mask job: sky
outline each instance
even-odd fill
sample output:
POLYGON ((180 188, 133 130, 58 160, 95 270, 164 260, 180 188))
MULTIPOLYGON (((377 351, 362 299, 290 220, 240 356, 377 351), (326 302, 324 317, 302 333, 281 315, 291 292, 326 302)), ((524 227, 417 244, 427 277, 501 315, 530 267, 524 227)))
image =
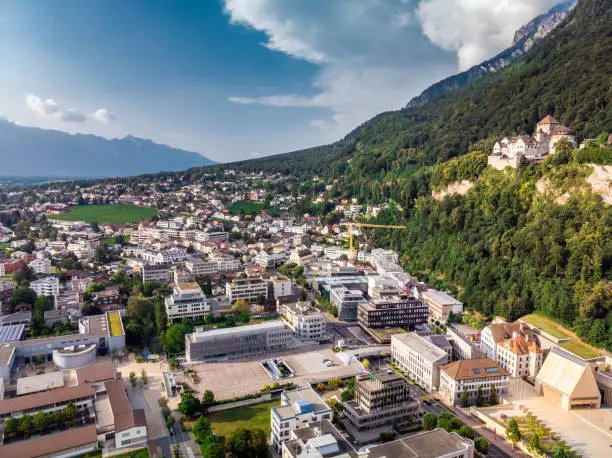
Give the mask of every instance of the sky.
POLYGON ((334 141, 380 112, 401 108, 414 96, 438 80, 486 60, 510 45, 516 29, 556 4, 557 0, 85 0, 0 0, 0 116, 18 124, 77 133, 89 133, 111 138, 130 134, 199 153, 221 163, 291 151, 334 141))

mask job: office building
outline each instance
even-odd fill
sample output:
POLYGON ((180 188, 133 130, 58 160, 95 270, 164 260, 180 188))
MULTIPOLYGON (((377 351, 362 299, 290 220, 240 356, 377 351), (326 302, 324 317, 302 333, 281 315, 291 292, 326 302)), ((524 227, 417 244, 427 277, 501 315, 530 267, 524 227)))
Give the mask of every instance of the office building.
POLYGON ((461 330, 461 328, 452 325, 447 327, 446 336, 452 347, 452 360, 465 359, 479 359, 485 357, 485 354, 480 350, 479 346, 470 340, 469 336, 466 336, 461 330))
POLYGON ((359 304, 367 301, 364 297, 363 291, 356 289, 350 289, 343 285, 332 286, 329 290, 330 296, 330 303, 338 309, 338 318, 344 321, 357 321, 357 313, 359 304))
POLYGON ((391 336, 391 354, 394 361, 409 377, 413 379, 420 385, 429 391, 437 390, 439 385, 440 373, 440 366, 449 363, 449 356, 447 352, 437 346, 427 339, 413 332, 410 333, 398 334, 391 336))
POLYGON ((286 304, 281 306, 282 310, 281 315, 282 319, 291 329, 295 337, 302 341, 320 341, 327 337, 327 323, 322 313, 309 302, 299 302, 286 304))
POLYGON ((427 306, 419 299, 413 296, 406 294, 370 300, 369 302, 360 303, 358 307, 358 323, 360 327, 371 334, 374 338, 382 343, 383 339, 380 335, 372 330, 390 328, 399 328, 407 330, 413 330, 415 326, 427 323, 428 317, 427 306))
POLYGON ((331 407, 310 387, 281 392, 281 405, 271 409, 271 437, 273 445, 279 453, 284 441, 290 440, 291 432, 299 429, 308 428, 311 424, 325 420, 331 420, 332 416, 331 407))
POLYGON ((201 277, 215 274, 218 272, 217 267, 217 261, 204 261, 200 259, 190 260, 185 261, 185 266, 188 271, 195 277, 201 277))
POLYGON ((502 394, 506 393, 509 385, 509 373, 489 358, 481 358, 483 359, 460 360, 441 367, 440 370, 440 385, 439 392, 445 401, 452 405, 461 405, 463 402, 463 394, 466 390, 468 394, 468 403, 472 404, 476 403, 479 391, 483 397, 484 402, 496 402, 502 394), (495 390, 496 399, 491 399, 492 386, 495 390))
POLYGON ((390 424, 406 424, 417 420, 420 414, 420 403, 411 397, 409 384, 404 378, 392 371, 386 372, 381 371, 371 374, 357 377, 355 385, 355 394, 354 399, 343 403, 345 415, 354 427, 360 430, 370 429, 390 424))
POLYGON ((165 298, 165 307, 168 320, 172 322, 186 318, 191 318, 203 316, 211 312, 211 306, 208 300, 197 283, 184 283, 173 286, 173 293, 165 298))
POLYGON ((229 358, 237 358, 249 355, 285 349, 293 342, 293 332, 286 324, 280 321, 270 321, 263 323, 230 328, 201 331, 186 335, 186 358, 188 362, 208 359, 229 358))
POLYGON ((172 274, 169 265, 161 264, 149 264, 142 267, 143 283, 147 282, 164 283, 170 283, 172 280, 172 274))
POLYGON ((461 314, 463 311, 463 303, 446 293, 438 291, 434 289, 429 289, 422 293, 423 300, 428 307, 430 322, 434 323, 438 322, 443 324, 447 323, 450 313, 457 314, 461 314))

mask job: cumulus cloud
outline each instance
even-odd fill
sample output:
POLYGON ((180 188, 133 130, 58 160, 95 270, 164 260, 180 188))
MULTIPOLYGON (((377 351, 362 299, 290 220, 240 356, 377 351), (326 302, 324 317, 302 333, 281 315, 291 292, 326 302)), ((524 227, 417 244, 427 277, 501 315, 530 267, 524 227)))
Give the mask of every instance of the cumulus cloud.
POLYGON ((477 63, 509 46, 515 30, 559 0, 362 0, 358 2, 350 0, 224 0, 224 9, 231 23, 262 32, 265 38, 262 45, 317 66, 319 70, 313 82, 314 95, 288 94, 232 94, 231 102, 241 104, 257 104, 279 107, 322 108, 330 110, 329 118, 311 120, 311 125, 324 130, 330 139, 337 138, 378 113, 402 107, 412 97, 429 85, 467 66, 477 63))
POLYGON ((55 100, 50 98, 44 99, 33 94, 27 94, 25 100, 27 107, 39 115, 45 117, 71 123, 81 123, 89 121, 107 124, 115 121, 115 117, 113 113, 105 109, 99 109, 94 112, 89 114, 81 112, 71 108, 66 108, 59 106, 55 100))
POLYGON ((435 44, 446 50, 457 52, 460 70, 466 69, 483 61, 509 46, 510 42, 516 30, 538 15, 554 6, 560 0, 423 0, 418 7, 418 15, 424 34, 435 44))

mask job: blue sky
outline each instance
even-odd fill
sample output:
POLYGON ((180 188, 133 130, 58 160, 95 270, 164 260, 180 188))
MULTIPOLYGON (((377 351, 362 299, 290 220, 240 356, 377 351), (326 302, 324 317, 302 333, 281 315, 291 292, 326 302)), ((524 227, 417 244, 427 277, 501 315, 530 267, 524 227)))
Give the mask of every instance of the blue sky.
POLYGON ((431 83, 491 56, 508 46, 516 29, 555 4, 556 0, 99 0, 0 0, 0 116, 23 125, 113 137, 129 134, 195 151, 222 162, 294 150, 335 140, 375 114, 400 107, 431 83))

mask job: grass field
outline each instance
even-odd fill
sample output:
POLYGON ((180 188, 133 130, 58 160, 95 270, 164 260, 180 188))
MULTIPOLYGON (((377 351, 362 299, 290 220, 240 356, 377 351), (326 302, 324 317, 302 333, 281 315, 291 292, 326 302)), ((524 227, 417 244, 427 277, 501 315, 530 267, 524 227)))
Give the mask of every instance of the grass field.
POLYGON ((579 342, 573 340, 561 343, 560 346, 565 349, 585 359, 589 359, 598 356, 598 354, 590 348, 583 344, 579 342))
POLYGON ((142 207, 129 204, 119 204, 115 205, 87 205, 71 207, 68 212, 58 215, 53 215, 48 218, 69 221, 83 221, 87 223, 97 222, 101 224, 104 223, 114 224, 135 223, 153 218, 157 214, 157 210, 149 207, 142 207))
POLYGON ((557 327, 555 322, 547 317, 541 314, 537 313, 529 314, 521 318, 529 324, 540 329, 545 332, 558 339, 571 338, 571 336, 563 331, 557 327))
POLYGON ((270 409, 280 405, 278 400, 269 402, 231 409, 229 410, 211 413, 208 417, 212 424, 213 432, 223 436, 227 436, 240 427, 253 428, 260 428, 269 436, 271 431, 270 420, 270 409))
POLYGON ((0 250, 2 250, 10 247, 10 243, 6 242, 4 243, 0 243, 0 250))
POLYGON ((229 207, 229 210, 232 215, 238 215, 244 212, 245 214, 250 215, 257 215, 265 206, 265 202, 249 201, 244 201, 235 203, 229 207))

